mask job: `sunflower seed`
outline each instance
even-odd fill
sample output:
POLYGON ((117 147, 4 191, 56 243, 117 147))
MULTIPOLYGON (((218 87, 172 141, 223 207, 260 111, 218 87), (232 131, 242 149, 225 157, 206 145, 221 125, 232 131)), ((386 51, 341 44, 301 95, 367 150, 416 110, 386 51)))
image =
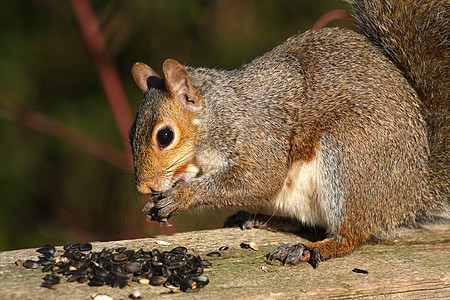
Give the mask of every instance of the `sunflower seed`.
POLYGON ((35 269, 39 267, 40 266, 39 262, 32 260, 25 260, 27 261, 23 262, 23 267, 27 268, 28 269, 35 269))

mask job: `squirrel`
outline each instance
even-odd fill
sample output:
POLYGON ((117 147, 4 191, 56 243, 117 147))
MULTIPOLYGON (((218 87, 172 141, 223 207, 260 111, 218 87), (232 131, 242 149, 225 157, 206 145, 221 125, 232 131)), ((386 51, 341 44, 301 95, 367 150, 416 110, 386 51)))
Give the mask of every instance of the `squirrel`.
POLYGON ((145 64, 137 62, 132 68, 132 77, 144 95, 130 132, 137 191, 149 195, 149 200, 143 211, 148 218, 166 225, 169 218, 189 208, 200 207, 256 207, 270 214, 252 214, 240 211, 226 220, 225 227, 238 226, 242 228, 263 227, 294 231, 303 224, 326 228, 327 239, 315 242, 280 245, 267 255, 268 259, 294 265, 305 260, 315 268, 323 260, 348 254, 373 237, 383 236, 399 226, 412 226, 419 220, 449 217, 449 126, 448 71, 449 14, 448 3, 443 0, 348 0, 360 32, 347 29, 329 28, 308 31, 294 36, 265 54, 233 70, 188 67, 168 58, 163 64, 163 77, 145 64))

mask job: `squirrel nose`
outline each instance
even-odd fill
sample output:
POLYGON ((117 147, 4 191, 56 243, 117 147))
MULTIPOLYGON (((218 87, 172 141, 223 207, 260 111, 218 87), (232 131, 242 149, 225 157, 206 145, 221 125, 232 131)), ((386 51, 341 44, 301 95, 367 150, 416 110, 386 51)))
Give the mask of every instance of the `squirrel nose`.
POLYGON ((142 194, 151 194, 158 193, 158 191, 157 191, 150 186, 149 184, 143 183, 137 183, 136 187, 138 192, 142 194))

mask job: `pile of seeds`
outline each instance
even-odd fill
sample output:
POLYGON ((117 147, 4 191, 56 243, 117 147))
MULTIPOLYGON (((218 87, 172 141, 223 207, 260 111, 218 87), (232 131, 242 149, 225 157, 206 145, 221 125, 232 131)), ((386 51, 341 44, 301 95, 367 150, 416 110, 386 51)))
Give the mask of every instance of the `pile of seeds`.
POLYGON ((209 283, 209 279, 205 276, 201 276, 205 268, 212 266, 210 262, 192 254, 188 254, 186 247, 177 247, 169 251, 161 252, 157 249, 149 250, 142 249, 135 251, 123 247, 112 249, 104 249, 99 252, 93 252, 91 243, 64 246, 64 250, 60 256, 55 256, 56 250, 51 244, 40 248, 36 251, 42 255, 36 260, 16 261, 17 265, 32 269, 42 267, 42 272, 52 272, 44 277, 43 287, 52 288, 60 282, 59 274, 64 276, 68 282, 86 283, 91 286, 100 286, 107 285, 122 288, 135 282, 157 286, 161 285, 171 289, 179 289, 184 292, 197 291, 209 283))

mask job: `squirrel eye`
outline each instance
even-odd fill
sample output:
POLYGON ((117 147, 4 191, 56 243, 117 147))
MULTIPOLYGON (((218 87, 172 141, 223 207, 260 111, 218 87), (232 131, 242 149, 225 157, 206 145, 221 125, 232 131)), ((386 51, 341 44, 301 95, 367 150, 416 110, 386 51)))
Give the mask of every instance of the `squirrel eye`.
POLYGON ((173 130, 169 127, 163 127, 158 131, 156 136, 159 146, 164 147, 162 148, 169 146, 172 142, 174 139, 174 134, 173 130))

